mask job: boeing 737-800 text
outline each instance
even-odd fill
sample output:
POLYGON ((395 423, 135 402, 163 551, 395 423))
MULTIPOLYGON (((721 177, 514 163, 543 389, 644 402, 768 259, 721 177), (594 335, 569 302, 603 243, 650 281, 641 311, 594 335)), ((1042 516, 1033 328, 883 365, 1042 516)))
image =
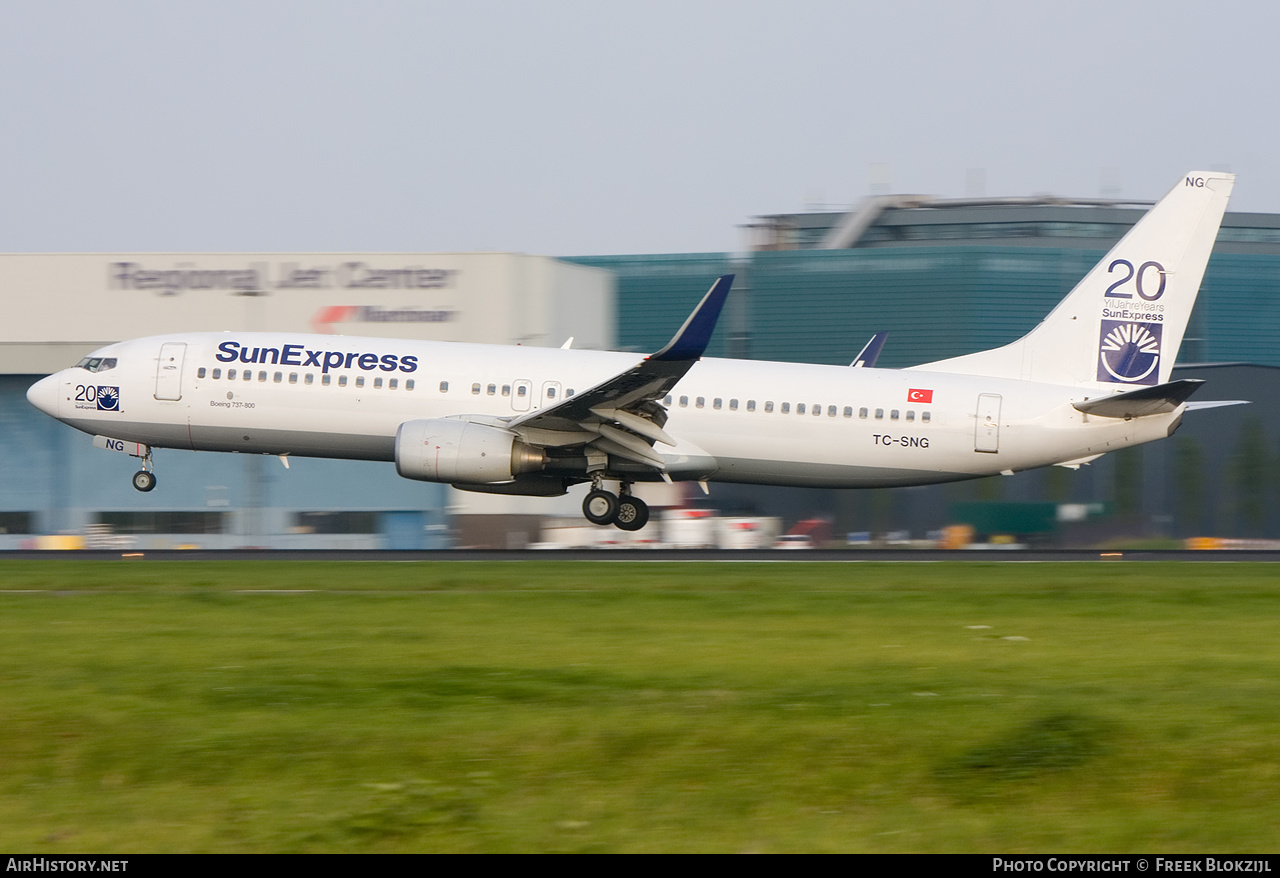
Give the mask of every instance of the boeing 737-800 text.
POLYGON ((142 458, 133 486, 144 492, 155 488, 152 448, 394 461, 400 476, 484 492, 554 496, 581 482, 592 483, 582 508, 589 521, 634 530, 644 526, 649 510, 629 489, 638 481, 687 480, 846 488, 918 485, 1009 473, 1047 465, 1077 466, 1110 451, 1166 437, 1178 427, 1198 380, 1170 381, 1170 374, 1234 182, 1232 174, 1192 171, 1151 210, 1033 331, 1005 347, 901 370, 871 369, 884 337, 877 335, 851 367, 703 358, 733 276, 720 277, 665 348, 637 362, 635 354, 279 333, 179 333, 112 344, 30 387, 28 399, 47 414, 93 436, 96 445, 142 458))

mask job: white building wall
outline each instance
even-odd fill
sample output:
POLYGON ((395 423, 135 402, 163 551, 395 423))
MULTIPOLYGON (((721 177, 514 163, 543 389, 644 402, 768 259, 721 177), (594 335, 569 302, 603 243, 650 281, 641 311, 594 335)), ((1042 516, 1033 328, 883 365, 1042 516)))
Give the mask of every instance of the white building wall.
POLYGON ((6 321, 0 321, 0 374, 39 374, 62 368, 96 346, 129 338, 183 331, 284 331, 501 344, 560 345, 569 336, 576 337, 575 347, 613 348, 614 281, 608 271, 559 262, 548 257, 503 253, 479 254, 135 254, 0 254, 0 295, 6 303, 6 321))
MULTIPOLYGON (((149 253, 65 254, 0 254, 0 299, 6 303, 6 319, 0 322, 0 375, 41 375, 67 367, 101 345, 130 338, 185 331, 278 331, 557 347, 573 336, 575 348, 610 349, 614 348, 615 280, 610 271, 566 263, 548 257, 506 253, 450 254, 149 253)), ((449 513, 575 513, 581 498, 550 499, 479 495, 447 489, 449 513)), ((404 490, 428 487, 396 478, 391 465, 327 463, 334 468, 326 488, 341 484, 360 467, 379 466, 404 490)), ((43 499, 33 508, 60 503, 67 509, 82 505, 79 480, 56 499, 43 499)), ((209 469, 197 461, 230 456, 174 454, 176 466, 209 469)), ((133 463, 92 449, 84 453, 105 468, 133 463)), ((140 501, 122 479, 120 490, 129 506, 140 501)), ((67 439, 78 452, 79 433, 67 439)), ((187 477, 198 482, 204 475, 192 470, 187 477)), ((25 400, 13 399, 12 404, 27 410, 25 400)), ((87 505, 104 509, 103 501, 87 505)))

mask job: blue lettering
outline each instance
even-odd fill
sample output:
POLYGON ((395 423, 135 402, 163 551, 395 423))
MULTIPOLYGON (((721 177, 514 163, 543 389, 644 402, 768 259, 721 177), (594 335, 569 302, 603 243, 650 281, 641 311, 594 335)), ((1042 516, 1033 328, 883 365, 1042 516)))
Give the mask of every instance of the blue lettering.
POLYGON ((286 344, 279 348, 273 347, 251 348, 234 341, 225 341, 218 344, 214 359, 223 363, 241 362, 247 364, 258 363, 319 368, 325 374, 335 369, 343 368, 350 369, 357 366, 364 371, 404 372, 411 373, 418 371, 419 358, 414 355, 402 356, 390 353, 386 354, 336 351, 310 350, 299 344, 286 344))

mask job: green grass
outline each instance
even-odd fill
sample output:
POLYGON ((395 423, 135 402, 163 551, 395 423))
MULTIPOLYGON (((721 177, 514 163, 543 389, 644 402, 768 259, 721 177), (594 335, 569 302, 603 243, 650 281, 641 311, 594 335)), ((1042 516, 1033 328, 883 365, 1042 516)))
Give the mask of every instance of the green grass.
POLYGON ((850 564, 102 562, 51 560, 0 563, 0 738, 0 844, 10 850, 49 852, 256 851, 706 851, 1253 852, 1273 850, 1280 819, 1280 568, 1261 564, 1005 563, 850 564))

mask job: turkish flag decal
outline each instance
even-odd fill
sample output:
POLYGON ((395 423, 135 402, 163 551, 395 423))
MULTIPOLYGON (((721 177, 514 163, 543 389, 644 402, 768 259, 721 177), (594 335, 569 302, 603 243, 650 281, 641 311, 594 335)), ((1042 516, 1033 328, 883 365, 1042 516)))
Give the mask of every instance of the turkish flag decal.
POLYGON ((917 403, 932 403, 933 389, 909 389, 908 394, 908 402, 917 403))

